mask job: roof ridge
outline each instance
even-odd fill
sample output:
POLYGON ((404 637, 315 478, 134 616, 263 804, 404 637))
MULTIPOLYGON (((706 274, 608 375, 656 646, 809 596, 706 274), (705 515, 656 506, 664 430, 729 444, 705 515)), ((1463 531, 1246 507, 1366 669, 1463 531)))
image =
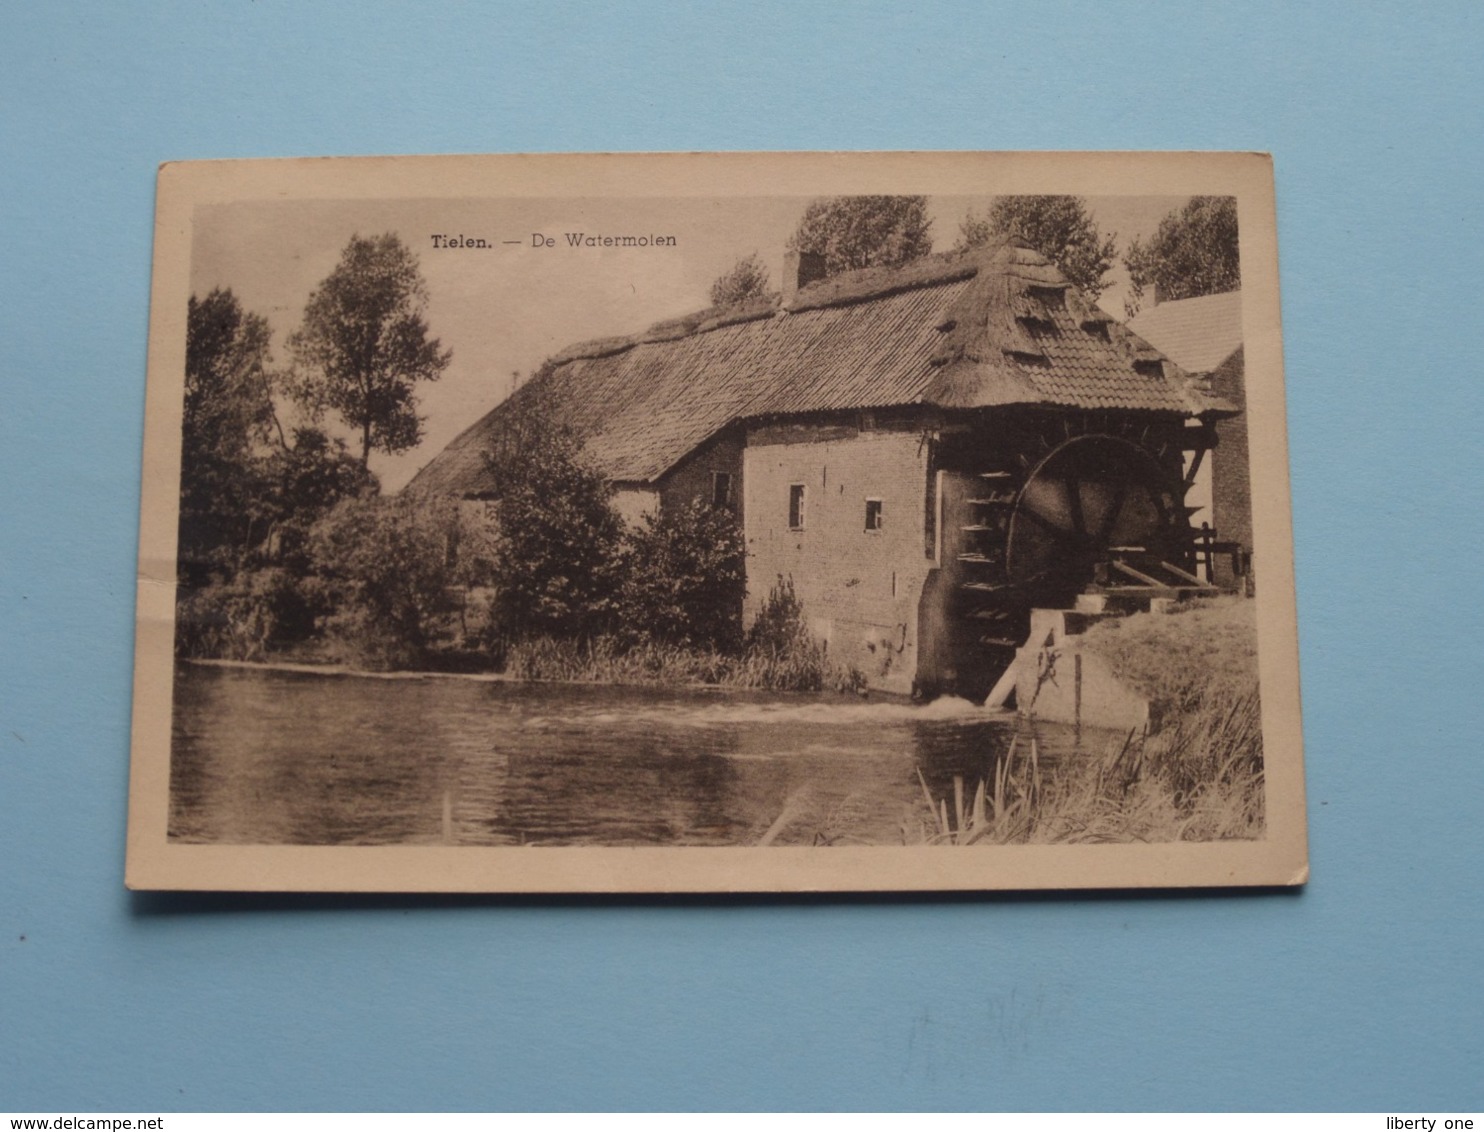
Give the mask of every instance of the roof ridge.
POLYGON ((600 358, 621 353, 638 345, 669 341, 761 319, 866 302, 921 288, 940 286, 971 278, 998 257, 1006 258, 1005 266, 1018 276, 1031 268, 1030 278, 1040 286, 1068 286, 1065 282, 1044 277, 1044 271, 1056 269, 1022 237, 1013 236, 971 248, 932 253, 893 267, 867 267, 841 272, 802 288, 787 303, 777 296, 722 306, 714 306, 656 322, 638 333, 583 340, 561 349, 547 360, 549 365, 563 365, 573 361, 600 358))
POLYGON ((743 420, 921 403, 952 411, 1020 405, 1192 415, 1230 410, 1210 403, 1173 358, 1099 308, 1024 240, 1006 240, 975 249, 923 257, 899 268, 862 269, 832 278, 789 297, 704 310, 653 325, 641 334, 581 343, 551 358, 516 394, 463 433, 418 474, 419 486, 462 485, 467 492, 488 484, 479 454, 481 431, 490 434, 509 401, 539 396, 585 431, 585 451, 614 480, 651 483, 707 439, 743 420))

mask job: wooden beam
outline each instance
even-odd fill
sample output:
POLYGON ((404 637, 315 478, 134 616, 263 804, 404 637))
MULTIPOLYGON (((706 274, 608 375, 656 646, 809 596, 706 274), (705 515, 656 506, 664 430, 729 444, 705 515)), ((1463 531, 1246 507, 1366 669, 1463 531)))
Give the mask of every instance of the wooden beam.
POLYGON ((1159 566, 1175 576, 1193 583, 1204 588, 1215 588, 1195 575, 1187 572, 1167 562, 1160 561, 1159 566))
POLYGON ((1129 585, 1103 587, 1102 592, 1112 596, 1151 598, 1165 597, 1180 600, 1190 593, 1194 587, 1179 588, 1167 585, 1129 585))
POLYGON ((1168 588, 1168 582, 1163 582, 1128 565, 1115 559, 1111 561, 1111 565, 1120 572, 1149 586, 1163 588, 1168 588))
POLYGON ((1184 478, 1184 488, 1188 491, 1193 485, 1203 462, 1206 453, 1208 449, 1204 447, 1195 449, 1195 453, 1189 470, 1184 478))

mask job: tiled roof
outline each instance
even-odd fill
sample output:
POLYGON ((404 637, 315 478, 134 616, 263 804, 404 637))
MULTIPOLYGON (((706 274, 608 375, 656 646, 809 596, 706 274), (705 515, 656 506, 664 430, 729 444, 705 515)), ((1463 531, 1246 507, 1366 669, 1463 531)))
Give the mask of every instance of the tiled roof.
MULTIPOLYGON (((586 451, 614 481, 652 482, 719 430, 741 420, 838 410, 929 404, 951 409, 1020 404, 1195 414, 1207 406, 1181 373, 1086 302, 1042 256, 1016 242, 973 253, 931 257, 896 271, 869 270, 838 277, 802 291, 783 307, 707 313, 654 328, 633 339, 609 339, 576 347, 559 354, 517 397, 539 397, 586 438, 586 451)), ((509 401, 457 438, 412 480, 411 490, 478 494, 491 488, 483 455, 509 401)))
POLYGON ((1241 291, 1232 291, 1188 299, 1167 301, 1139 313, 1128 324, 1130 330, 1142 337, 1190 374, 1204 374, 1216 369, 1243 344, 1241 291))

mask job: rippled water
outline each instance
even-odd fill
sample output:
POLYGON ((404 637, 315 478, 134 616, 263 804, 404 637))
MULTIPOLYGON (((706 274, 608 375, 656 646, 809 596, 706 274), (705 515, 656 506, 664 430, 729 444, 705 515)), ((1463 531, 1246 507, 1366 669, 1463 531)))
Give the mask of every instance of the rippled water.
MULTIPOLYGON (((917 778, 919 767, 936 797, 951 797, 955 774, 972 784, 991 774, 1016 728, 1014 719, 951 698, 920 706, 791 694, 493 682, 451 678, 383 678, 180 664, 175 679, 170 835, 182 841, 246 844, 432 844, 753 845, 774 827, 774 844, 903 844, 903 820, 918 821, 926 812, 917 778)), ((1079 753, 1076 731, 1042 726, 1038 731, 1042 756, 1049 762, 1079 753)))

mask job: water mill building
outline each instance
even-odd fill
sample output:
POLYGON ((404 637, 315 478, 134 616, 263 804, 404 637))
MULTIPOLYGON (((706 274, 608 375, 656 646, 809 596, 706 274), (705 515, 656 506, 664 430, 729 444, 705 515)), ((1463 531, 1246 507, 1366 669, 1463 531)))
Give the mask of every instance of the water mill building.
POLYGON ((503 415, 522 398, 543 397, 585 437, 585 454, 609 476, 624 518, 698 499, 735 510, 746 538, 748 586, 744 616, 749 622, 778 578, 790 578, 813 631, 838 661, 859 667, 872 687, 902 694, 948 691, 981 697, 1025 641, 1031 608, 1069 605, 1091 585, 1111 595, 1166 593, 1202 584, 1188 491, 1216 438, 1216 427, 1237 408, 1085 298, 1045 257, 1016 239, 968 252, 929 256, 895 269, 868 269, 822 279, 815 257, 791 255, 780 297, 657 324, 639 335, 581 343, 555 355, 531 382, 456 438, 406 489, 476 499, 494 492, 484 455, 503 415))

